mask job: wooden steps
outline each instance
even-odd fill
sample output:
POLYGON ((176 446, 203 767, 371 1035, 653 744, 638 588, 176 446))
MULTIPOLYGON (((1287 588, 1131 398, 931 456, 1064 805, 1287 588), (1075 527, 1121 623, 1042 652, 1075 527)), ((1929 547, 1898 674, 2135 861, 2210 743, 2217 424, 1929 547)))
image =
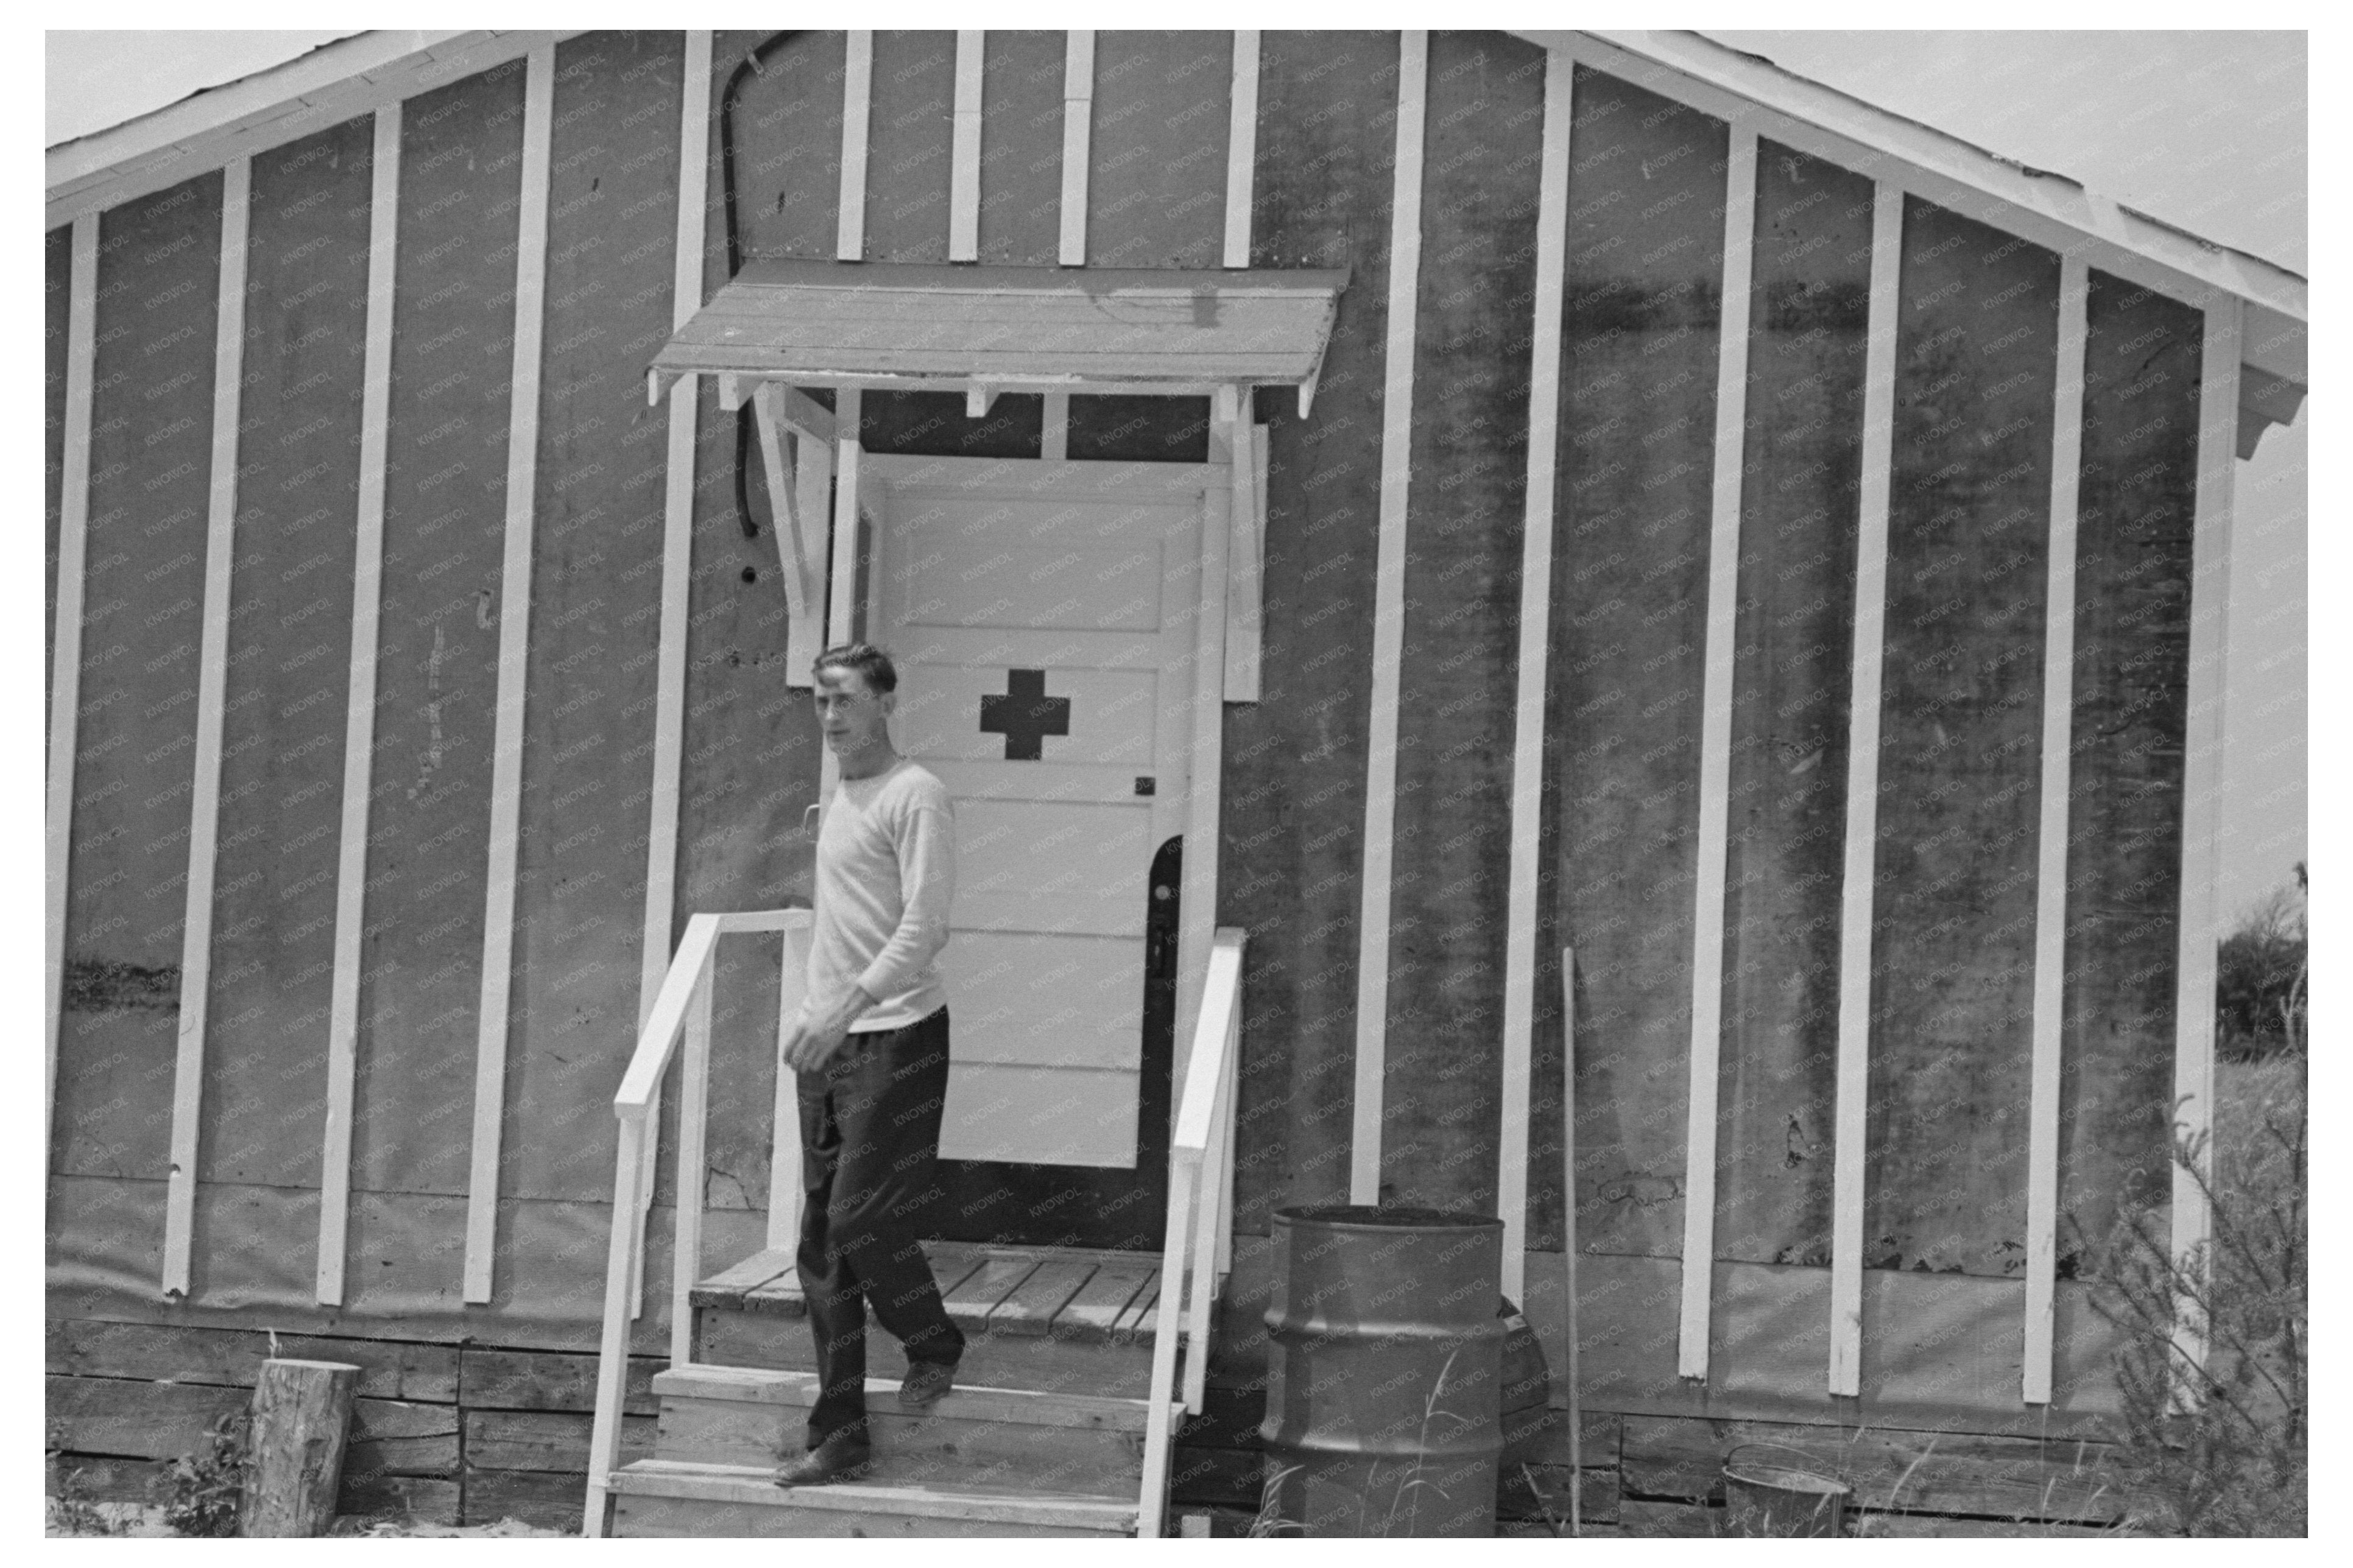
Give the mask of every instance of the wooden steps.
POLYGON ((773 1484, 778 1464, 802 1452, 817 1384, 813 1346, 789 1251, 762 1252, 705 1279, 691 1291, 698 1363, 655 1375, 660 1411, 655 1454, 613 1474, 614 1532, 622 1536, 1120 1537, 1136 1533, 1154 1325, 1160 1287, 1157 1256, 1125 1252, 936 1243, 926 1247, 950 1313, 968 1338, 953 1392, 923 1411, 902 1410, 895 1396, 906 1363, 895 1339, 869 1325, 867 1404, 873 1467, 856 1481, 786 1489, 773 1484))
POLYGON ((1133 1497, 1123 1501, 1030 1490, 1016 1493, 944 1486, 908 1486, 863 1481, 816 1487, 777 1489, 768 1468, 657 1461, 638 1461, 614 1476, 616 1534, 622 1537, 1050 1537, 1115 1538, 1134 1535, 1136 1506, 1133 1497))
MULTIPOLYGON (((925 1247, 951 1317, 968 1336, 958 1383, 976 1386, 1141 1398, 1148 1393, 1150 1345, 1160 1287, 1157 1256, 1130 1252, 928 1243, 925 1247)), ((814 1372, 814 1352, 789 1250, 765 1251, 701 1282, 690 1294, 696 1316, 696 1359, 703 1364, 814 1372)), ((889 1333, 869 1329, 869 1371, 895 1382, 905 1371, 904 1356, 889 1333)))

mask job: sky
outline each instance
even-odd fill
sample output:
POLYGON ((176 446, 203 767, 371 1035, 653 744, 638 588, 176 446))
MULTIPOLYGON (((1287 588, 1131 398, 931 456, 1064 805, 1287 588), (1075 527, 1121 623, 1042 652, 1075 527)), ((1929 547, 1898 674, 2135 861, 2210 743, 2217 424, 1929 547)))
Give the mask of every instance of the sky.
MULTIPOLYGON (((1709 37, 2026 164, 2063 174, 2127 205, 2302 273, 2307 270, 2307 50, 2303 32, 1710 31, 1709 37)), ((2227 674, 2222 861, 2217 909, 2226 921, 2289 879, 2306 849, 2306 436, 2308 414, 2270 431, 2254 458, 2238 465, 2227 674)), ((191 92, 291 57, 349 32, 49 31, 47 35, 44 141, 53 143, 164 106, 191 92)))

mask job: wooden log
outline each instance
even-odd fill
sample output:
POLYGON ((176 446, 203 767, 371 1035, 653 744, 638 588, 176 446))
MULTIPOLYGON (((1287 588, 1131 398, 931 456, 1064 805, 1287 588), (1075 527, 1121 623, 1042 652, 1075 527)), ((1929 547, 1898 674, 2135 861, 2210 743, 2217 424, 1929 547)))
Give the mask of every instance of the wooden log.
POLYGON ((314 1537, 323 1534, 334 1513, 342 1467, 360 1368, 346 1363, 274 1360, 264 1363, 254 1397, 250 1458, 241 1502, 238 1534, 245 1537, 314 1537))

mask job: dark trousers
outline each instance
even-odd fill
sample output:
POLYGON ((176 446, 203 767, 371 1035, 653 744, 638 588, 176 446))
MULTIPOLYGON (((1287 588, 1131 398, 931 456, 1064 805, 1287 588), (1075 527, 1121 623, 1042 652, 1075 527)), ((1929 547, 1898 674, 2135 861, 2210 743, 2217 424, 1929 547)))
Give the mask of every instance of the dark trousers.
POLYGON ((936 1193, 935 1165, 949 1061, 949 1012, 944 1007, 903 1029, 851 1034, 840 1053, 821 1072, 798 1075, 797 1103, 803 1153, 804 1204, 797 1264, 815 1342, 820 1390, 808 1423, 810 1447, 837 1433, 864 1438, 865 1310, 904 1345, 909 1361, 955 1362, 964 1349, 965 1337, 949 1318, 920 1243, 923 1211, 936 1193))

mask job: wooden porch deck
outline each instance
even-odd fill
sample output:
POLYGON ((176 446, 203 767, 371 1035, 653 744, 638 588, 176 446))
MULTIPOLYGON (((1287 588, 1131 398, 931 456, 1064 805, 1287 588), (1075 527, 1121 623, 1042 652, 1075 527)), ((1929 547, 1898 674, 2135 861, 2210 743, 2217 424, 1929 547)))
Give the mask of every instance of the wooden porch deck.
MULTIPOLYGON (((966 1332, 1047 1337, 1060 1342, 1134 1344, 1148 1340, 1160 1291, 1160 1259, 1156 1254, 1086 1248, 1008 1246, 944 1241, 923 1244, 951 1318, 966 1332)), ((689 1297, 693 1308, 784 1317, 802 1317, 806 1310, 790 1248, 764 1250, 696 1284, 689 1297)))

